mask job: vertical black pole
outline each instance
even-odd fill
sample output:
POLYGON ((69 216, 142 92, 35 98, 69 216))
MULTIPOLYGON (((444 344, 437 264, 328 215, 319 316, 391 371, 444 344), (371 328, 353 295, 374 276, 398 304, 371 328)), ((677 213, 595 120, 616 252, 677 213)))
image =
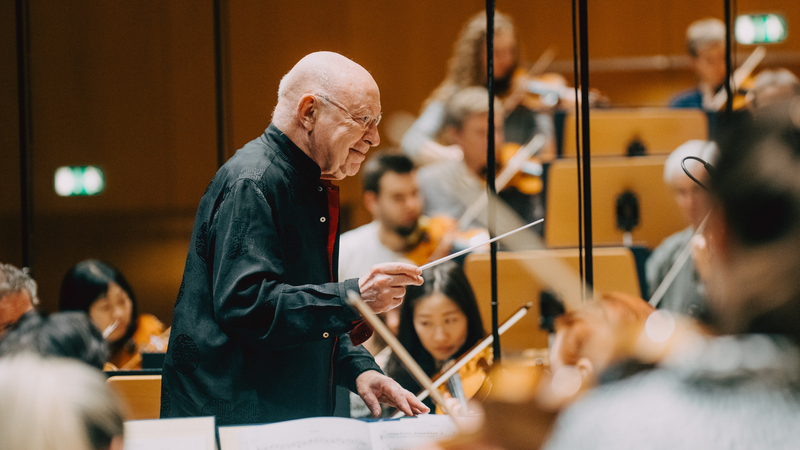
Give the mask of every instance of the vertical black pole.
MULTIPOLYGON (((490 237, 494 237, 496 233, 496 197, 495 174, 496 170, 495 147, 494 103, 493 74, 493 53, 494 19, 495 5, 493 0, 486 0, 487 29, 486 34, 487 68, 487 84, 489 107, 488 113, 487 160, 487 190, 488 199, 487 212, 490 237)), ((493 348, 493 356, 494 362, 499 362, 501 358, 501 350, 499 336, 498 313, 497 268, 497 242, 490 243, 492 322, 493 348)))
POLYGON ((578 48, 577 23, 577 7, 576 0, 572 0, 572 22, 573 44, 573 80, 575 100, 576 167, 577 171, 578 223, 578 241, 579 269, 581 288, 581 292, 586 292, 586 286, 584 268, 584 250, 582 193, 581 149, 580 130, 581 121, 580 118, 580 101, 579 97, 580 75, 580 71, 578 62, 579 54, 578 48))
POLYGON ((733 103, 733 99, 731 83, 732 64, 731 57, 732 29, 731 9, 730 0, 723 0, 724 4, 724 15, 726 30, 725 57, 726 71, 724 86, 727 95, 726 106, 726 116, 729 117, 732 111, 733 103))
POLYGON ((593 285, 592 232, 591 193, 591 165, 589 113, 589 65, 587 0, 579 0, 579 6, 581 65, 581 101, 583 162, 583 190, 585 245, 585 255, 586 287, 584 297, 588 292, 588 287, 593 285))
POLYGON ((18 105, 20 168, 21 223, 22 266, 32 268, 33 210, 32 157, 32 142, 30 100, 29 6, 27 0, 16 0, 16 26, 18 105))
POLYGON ((223 4, 224 0, 213 0, 213 7, 214 57, 215 75, 216 124, 217 136, 217 159, 218 167, 222 166, 226 159, 226 126, 225 103, 225 84, 226 80, 225 75, 224 55, 225 47, 224 31, 223 27, 227 17, 226 12, 226 5, 223 4))

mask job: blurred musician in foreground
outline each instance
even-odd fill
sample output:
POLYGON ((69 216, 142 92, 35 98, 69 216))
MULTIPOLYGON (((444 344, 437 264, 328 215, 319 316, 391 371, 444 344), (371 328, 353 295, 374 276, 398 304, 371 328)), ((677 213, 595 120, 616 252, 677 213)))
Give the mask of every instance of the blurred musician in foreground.
MULTIPOLYGON (((744 119, 732 122, 719 141, 720 155, 711 184, 712 209, 707 230, 710 258, 707 286, 710 323, 720 337, 694 336, 674 345, 657 369, 593 390, 570 407, 560 418, 546 449, 605 448, 630 449, 655 448, 751 449, 764 448, 794 448, 800 440, 800 333, 800 283, 796 280, 800 265, 800 189, 797 179, 800 167, 800 108, 796 101, 759 112, 755 121, 744 119)), ((669 337, 672 326, 660 327, 669 337)))
POLYGON ((432 450, 536 449, 541 447, 555 419, 555 413, 598 384, 620 379, 650 367, 631 361, 636 353, 637 338, 654 309, 643 299, 620 293, 597 294, 594 299, 555 318, 555 336, 549 352, 549 374, 543 374, 542 366, 530 364, 523 359, 508 358, 490 369, 488 385, 492 385, 488 395, 481 404, 471 403, 470 412, 483 411, 483 422, 478 429, 464 432, 455 438, 426 448, 432 450))
MULTIPOLYGON (((681 145, 670 154, 665 163, 663 177, 673 194, 680 211, 689 224, 687 228, 668 237, 655 249, 646 262, 645 269, 649 292, 648 298, 652 296, 676 261, 679 255, 692 238, 695 231, 700 225, 708 212, 710 207, 708 193, 700 186, 689 178, 683 170, 681 163, 685 158, 691 156, 698 157, 713 164, 717 149, 713 142, 698 140, 691 140, 681 145)), ((695 261, 690 257, 684 264, 658 304, 658 308, 694 317, 700 317, 705 311, 705 294, 702 279, 695 266, 695 261)), ((694 160, 688 160, 684 163, 692 175, 706 185, 708 181, 708 174, 701 164, 694 160)))
POLYGON ((380 92, 374 79, 361 65, 333 52, 314 52, 301 59, 280 81, 276 108, 266 131, 241 149, 220 168, 200 201, 181 285, 175 305, 173 328, 163 370, 161 398, 161 417, 215 416, 217 424, 265 423, 333 414, 335 406, 334 390, 338 384, 358 393, 376 416, 380 414, 379 402, 389 403, 412 415, 429 411, 427 407, 381 372, 371 355, 360 344, 371 334, 359 315, 346 304, 347 291, 356 291, 377 314, 400 305, 408 284, 422 284, 419 267, 393 262, 376 265, 360 278, 338 282, 339 239, 339 190, 331 181, 355 175, 369 150, 381 143, 377 126, 381 116, 380 92))
POLYGON ((594 300, 585 304, 581 308, 567 312, 555 319, 555 336, 550 353, 550 365, 551 373, 556 373, 564 367, 571 367, 576 369, 581 378, 581 387, 585 389, 593 386, 609 367, 613 367, 615 373, 604 376, 624 376, 625 367, 622 363, 636 354, 634 349, 637 337, 642 331, 648 316, 655 310, 643 299, 619 293, 608 293, 596 296, 594 300))
POLYGON ((106 377, 99 371, 80 362, 64 358, 43 358, 34 354, 22 354, 0 359, 0 434, 2 441, 0 448, 20 450, 123 450, 125 406, 106 381, 106 377))
MULTIPOLYGON (((425 107, 419 118, 406 133, 401 142, 402 149, 420 166, 436 162, 458 160, 463 156, 462 149, 450 143, 443 145, 438 142, 445 127, 445 105, 454 94, 468 87, 486 87, 487 62, 486 47, 487 21, 485 12, 480 12, 472 17, 463 27, 454 46, 453 54, 448 63, 448 69, 446 77, 425 102, 425 107)), ((528 75, 520 67, 520 57, 517 37, 514 25, 510 17, 502 13, 496 13, 494 17, 494 94, 501 99, 504 112, 495 112, 502 118, 505 114, 505 141, 524 145, 537 131, 553 137, 554 129, 551 117, 545 113, 540 113, 526 103, 528 75)))
POLYGON ((675 108, 694 108, 710 110, 712 100, 722 87, 725 80, 726 67, 725 60, 725 25, 721 20, 714 18, 708 18, 693 22, 688 28, 686 34, 686 45, 691 61, 691 66, 697 78, 698 84, 692 89, 679 93, 669 102, 669 106, 675 108))

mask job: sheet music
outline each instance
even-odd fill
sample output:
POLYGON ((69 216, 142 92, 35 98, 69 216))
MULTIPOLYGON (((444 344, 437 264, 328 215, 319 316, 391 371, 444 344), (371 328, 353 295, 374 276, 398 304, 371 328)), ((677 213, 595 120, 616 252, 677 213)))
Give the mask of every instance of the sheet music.
POLYGON ((371 450, 371 440, 367 423, 352 419, 331 417, 311 418, 265 425, 246 427, 238 431, 238 438, 239 450, 371 450))
POLYGON ((405 418, 394 420, 373 422, 369 424, 373 438, 372 450, 404 450, 413 449, 429 443, 450 438, 456 435, 458 431, 457 427, 447 415, 428 414, 412 418, 405 418))
MULTIPOLYGON (((239 450, 405 450, 415 448, 427 443, 448 438, 456 434, 457 428, 448 416, 427 415, 418 417, 369 422, 352 419, 331 417, 303 419, 272 424, 252 426, 237 427, 236 436, 239 450)), ((228 448, 222 443, 223 450, 234 450, 228 448)), ((221 441, 225 433, 220 432, 221 441)))
POLYGON ((206 450, 206 439, 202 436, 187 436, 185 437, 168 437, 150 438, 126 439, 124 445, 125 450, 206 450))

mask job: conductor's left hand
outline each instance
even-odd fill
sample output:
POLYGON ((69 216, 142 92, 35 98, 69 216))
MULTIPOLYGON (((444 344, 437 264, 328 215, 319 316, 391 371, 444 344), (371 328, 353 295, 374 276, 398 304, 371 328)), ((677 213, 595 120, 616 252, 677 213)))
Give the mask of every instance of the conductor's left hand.
POLYGON ((394 380, 374 370, 370 370, 362 373, 357 377, 356 382, 358 393, 375 418, 380 416, 381 410, 380 403, 384 403, 397 408, 408 416, 413 416, 424 413, 428 413, 431 410, 426 406, 411 393, 403 388, 394 380))

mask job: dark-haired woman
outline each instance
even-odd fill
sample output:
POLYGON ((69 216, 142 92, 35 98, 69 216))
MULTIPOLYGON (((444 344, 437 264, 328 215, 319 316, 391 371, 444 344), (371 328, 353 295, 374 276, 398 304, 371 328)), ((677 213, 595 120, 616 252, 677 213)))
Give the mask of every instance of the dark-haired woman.
MULTIPOLYGON (((430 376, 435 375, 445 363, 461 356, 484 337, 484 330, 478 306, 472 289, 461 267, 457 263, 449 262, 424 271, 422 275, 425 281, 422 286, 408 286, 405 299, 401 306, 398 339, 422 368, 430 376)), ((387 374, 411 392, 420 392, 422 388, 405 368, 394 353, 389 359, 386 369, 387 374)), ((434 409, 432 401, 427 398, 426 405, 434 409)))
POLYGON ((138 314, 135 294, 120 271, 109 265, 96 260, 85 260, 69 269, 62 282, 58 308, 62 311, 83 311, 87 313, 96 327, 101 331, 108 344, 110 354, 108 362, 115 368, 126 369, 141 369, 141 348, 152 344, 158 351, 162 341, 161 336, 165 329, 164 325, 155 317, 149 314, 138 314))

